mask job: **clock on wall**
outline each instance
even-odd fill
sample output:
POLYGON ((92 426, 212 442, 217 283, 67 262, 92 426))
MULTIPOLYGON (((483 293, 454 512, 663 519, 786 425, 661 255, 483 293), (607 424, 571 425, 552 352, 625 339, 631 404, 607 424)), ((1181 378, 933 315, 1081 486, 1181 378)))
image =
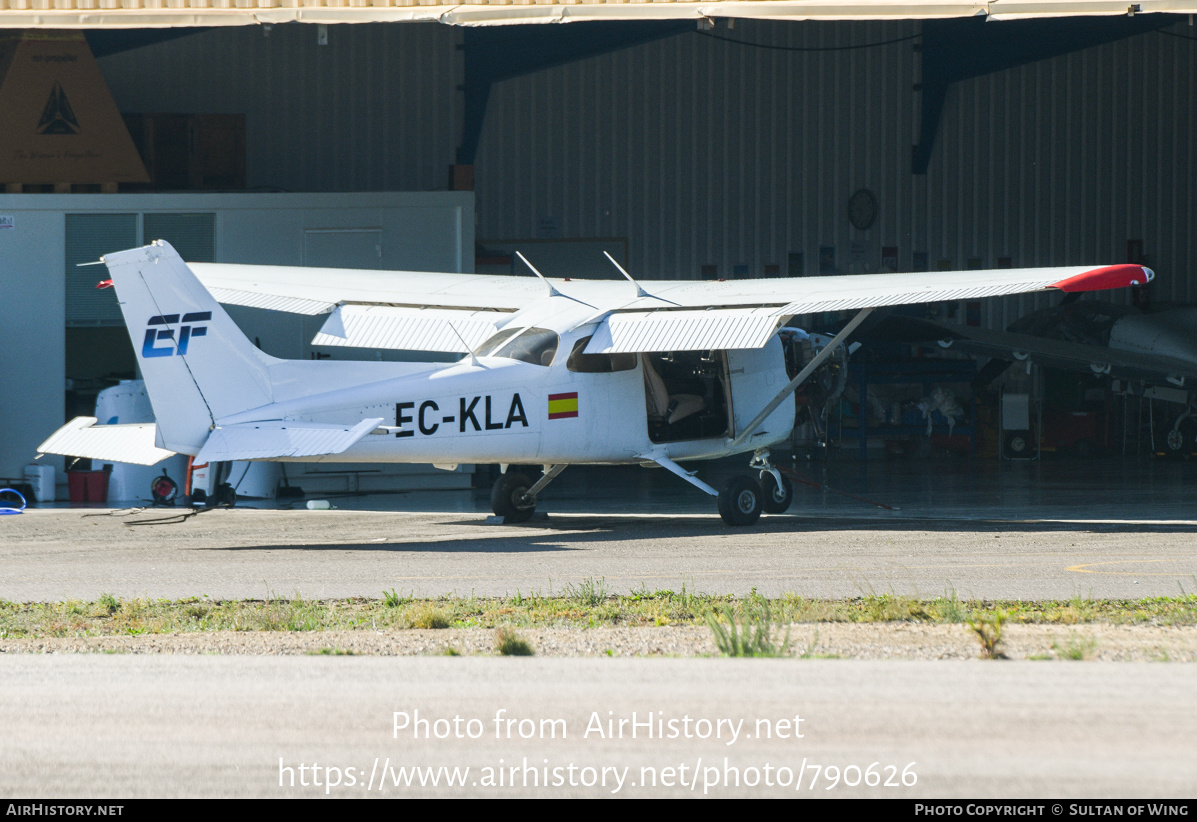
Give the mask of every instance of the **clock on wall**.
POLYGON ((851 223, 857 230, 867 230, 874 222, 877 215, 877 203, 873 194, 868 190, 863 188, 856 191, 850 198, 848 202, 848 216, 851 223))

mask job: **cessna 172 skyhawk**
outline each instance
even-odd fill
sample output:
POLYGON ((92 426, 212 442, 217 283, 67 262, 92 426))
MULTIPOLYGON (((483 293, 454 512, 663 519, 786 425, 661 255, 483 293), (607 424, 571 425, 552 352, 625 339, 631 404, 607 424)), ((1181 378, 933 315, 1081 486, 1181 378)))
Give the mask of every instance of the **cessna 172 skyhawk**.
POLYGON ((1147 283, 1154 274, 1138 265, 724 281, 636 281, 620 267, 625 280, 577 281, 524 277, 185 263, 168 243, 162 242, 105 256, 156 417, 156 424, 103 426, 93 418, 76 418, 48 438, 39 451, 144 464, 181 452, 204 462, 241 460, 457 463, 541 464, 545 473, 535 481, 518 470, 503 472, 492 492, 493 511, 510 522, 530 518, 539 493, 570 464, 658 464, 717 499, 721 517, 730 525, 752 525, 763 511, 783 512, 791 501, 791 486, 771 463, 769 447, 787 439, 795 420, 790 394, 838 348, 874 307, 983 297, 1044 290, 1090 291, 1147 283), (310 314, 330 313, 315 344, 464 353, 457 363, 278 360, 256 349, 222 309, 220 302, 310 314), (794 315, 847 309, 859 312, 792 380, 787 373, 777 330, 794 315), (750 452, 752 474, 735 477, 719 492, 678 463, 727 456, 750 452))

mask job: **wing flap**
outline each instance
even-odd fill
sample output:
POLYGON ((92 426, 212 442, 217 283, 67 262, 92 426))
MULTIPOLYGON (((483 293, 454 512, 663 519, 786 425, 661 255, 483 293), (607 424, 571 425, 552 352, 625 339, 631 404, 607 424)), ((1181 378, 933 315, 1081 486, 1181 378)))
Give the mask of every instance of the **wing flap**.
POLYGON ((649 312, 626 312, 613 314, 600 324, 586 349, 587 354, 628 353, 667 351, 758 348, 764 345, 777 328, 782 318, 772 309, 743 308, 739 309, 685 310, 665 310, 649 312))
POLYGON ((37 448, 39 455, 45 453, 93 459, 101 461, 153 465, 177 453, 155 446, 156 427, 154 423, 98 425, 96 417, 76 417, 56 431, 37 448))
POLYGON ((313 345, 465 353, 475 348, 496 332, 498 325, 513 316, 510 312, 475 311, 392 306, 343 305, 336 308, 313 340, 313 345))
POLYGON ((352 426, 279 420, 219 426, 211 433, 196 458, 197 463, 222 461, 275 459, 291 457, 314 457, 340 454, 373 431, 383 422, 382 418, 370 418, 352 426))

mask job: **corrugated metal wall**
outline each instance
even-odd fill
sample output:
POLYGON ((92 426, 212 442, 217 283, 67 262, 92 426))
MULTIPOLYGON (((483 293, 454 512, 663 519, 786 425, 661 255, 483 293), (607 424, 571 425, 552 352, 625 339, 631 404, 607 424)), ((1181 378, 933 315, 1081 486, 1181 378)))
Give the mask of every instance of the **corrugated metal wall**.
POLYGON ((389 190, 394 191, 443 190, 460 140, 462 61, 454 46, 462 38, 459 30, 434 24, 329 26, 327 46, 317 45, 317 26, 294 24, 270 28, 252 27, 209 30, 175 40, 101 58, 99 62, 121 112, 246 113, 247 184, 250 188, 307 191, 389 190))
MULTIPOLYGON (((534 237, 545 216, 556 221, 562 237, 628 236, 630 269, 645 277, 698 277, 701 265, 716 264, 720 276, 732 277, 738 265, 759 277, 770 263, 786 272, 789 253, 802 252, 806 274, 819 273, 821 248, 833 247, 837 270, 878 271, 884 246, 897 246, 900 269, 911 270, 916 252, 925 252, 930 268, 996 267, 1003 256, 1020 266, 1122 262, 1128 239, 1140 239, 1159 276, 1154 299, 1197 300, 1188 269, 1192 251, 1195 42, 1152 33, 956 84, 950 90, 928 175, 911 175, 911 151, 919 136, 919 56, 909 41, 853 51, 791 51, 873 43, 916 33, 918 23, 740 23, 730 32, 721 23, 714 34, 776 47, 765 49, 719 42, 695 32, 501 83, 492 93, 477 164, 478 237, 534 237), (847 220, 847 200, 862 186, 875 193, 879 206, 876 223, 858 232, 847 220)), ((991 309, 995 323, 1031 306, 1033 298, 1012 299, 991 309)))
MULTIPOLYGON (((498 83, 492 91, 476 165, 478 237, 485 239, 575 238, 627 237, 630 269, 643 277, 697 277, 703 265, 717 265, 719 276, 762 276, 768 264, 787 272, 792 253, 801 253, 806 274, 819 273, 821 249, 832 249, 838 271, 878 271, 884 247, 898 247, 898 268, 910 271, 921 252, 930 268, 994 267, 1005 256, 1016 266, 1122 262, 1128 240, 1138 239, 1159 274, 1153 298, 1197 302, 1197 286, 1188 271, 1194 251, 1194 81, 1197 77, 1197 41, 1151 33, 955 84, 949 92, 928 175, 911 175, 911 151, 919 136, 919 55, 910 41, 854 50, 804 51, 875 43, 918 33, 921 23, 773 23, 742 21, 730 32, 722 21, 713 33, 769 47, 730 44, 693 32, 498 83), (860 187, 873 191, 878 203, 878 221, 866 232, 851 228, 846 201, 860 187)), ((249 184, 299 190, 440 189, 461 139, 461 31, 436 25, 332 26, 328 46, 317 46, 315 27, 298 25, 208 32, 100 61, 122 111, 246 112, 249 184)), ((1003 323, 1035 304, 1031 298, 1011 298, 988 308, 988 323, 1003 323)), ((1197 36, 1182 20, 1172 31, 1197 36)))
MULTIPOLYGON (((956 260, 975 255, 990 265, 998 256, 1011 256, 1015 265, 1056 265, 1126 261, 1127 240, 1142 240, 1144 253, 1159 275, 1153 289, 1153 300, 1197 301, 1193 272, 1194 156, 1197 144, 1193 115, 1197 41, 1150 33, 965 82, 950 92, 936 152, 923 190, 912 191, 913 204, 925 200, 921 221, 928 248, 956 260)), ((992 318, 1005 324, 1032 306, 1032 297, 1006 300, 1004 316, 992 318)), ((1181 25, 1171 30, 1197 37, 1197 30, 1181 25)))

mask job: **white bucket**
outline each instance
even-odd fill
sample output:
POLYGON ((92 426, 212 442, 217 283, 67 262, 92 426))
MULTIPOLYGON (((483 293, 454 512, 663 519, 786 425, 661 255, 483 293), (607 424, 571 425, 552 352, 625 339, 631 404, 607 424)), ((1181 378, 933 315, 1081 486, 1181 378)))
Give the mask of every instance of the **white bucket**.
POLYGON ((25 465, 24 472, 25 480, 32 486, 36 502, 53 502, 55 498, 55 469, 53 465, 35 464, 25 465))

